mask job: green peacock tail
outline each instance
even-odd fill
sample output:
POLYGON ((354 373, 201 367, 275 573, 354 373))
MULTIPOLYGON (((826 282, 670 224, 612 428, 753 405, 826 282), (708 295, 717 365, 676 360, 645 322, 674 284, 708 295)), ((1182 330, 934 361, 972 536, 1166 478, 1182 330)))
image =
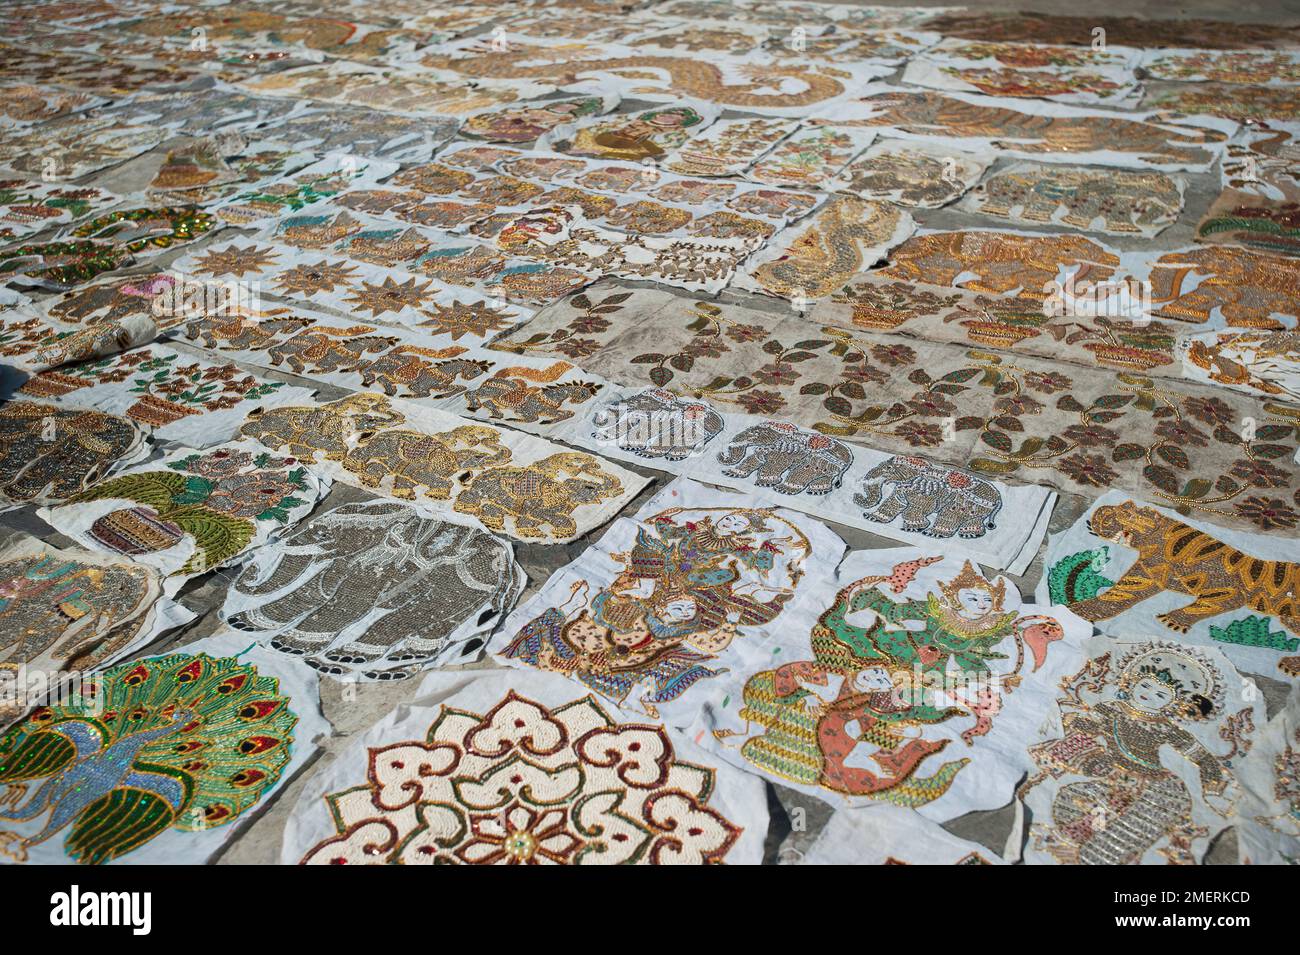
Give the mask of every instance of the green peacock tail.
POLYGON ((256 531, 252 521, 223 514, 201 505, 191 505, 176 510, 167 515, 168 519, 194 538, 195 552, 178 573, 201 573, 213 568, 242 551, 252 539, 256 531))
POLYGON ((68 503, 81 503, 90 501, 112 499, 127 499, 152 508, 162 516, 175 506, 174 499, 186 492, 186 478, 182 475, 160 471, 125 475, 102 482, 69 498, 68 503))
POLYGON ((292 730, 298 720, 274 677, 259 675, 255 666, 230 657, 176 654, 120 667, 104 676, 108 688, 107 707, 128 712, 139 706, 150 710, 151 718, 164 723, 178 707, 190 710, 195 716, 176 733, 151 743, 140 750, 137 762, 186 775, 194 786, 187 808, 172 826, 191 831, 227 824, 254 805, 277 781, 291 758, 292 730))
POLYGON ((119 785, 81 808, 63 844, 70 858, 89 865, 110 861, 140 847, 170 827, 190 832, 227 824, 252 806, 277 782, 291 757, 292 731, 297 721, 275 678, 259 675, 254 665, 206 655, 173 654, 110 668, 88 685, 84 695, 53 706, 39 707, 0 737, 0 782, 38 781, 76 770, 77 752, 68 737, 57 731, 60 724, 78 723, 95 731, 102 741, 100 753, 121 742, 153 732, 134 755, 129 768, 139 778, 130 785, 119 785))

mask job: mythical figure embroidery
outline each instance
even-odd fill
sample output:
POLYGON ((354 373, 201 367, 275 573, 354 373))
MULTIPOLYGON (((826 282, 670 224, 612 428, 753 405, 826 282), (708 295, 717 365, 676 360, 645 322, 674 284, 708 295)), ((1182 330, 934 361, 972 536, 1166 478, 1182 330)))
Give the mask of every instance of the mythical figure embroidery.
POLYGON ((742 730, 713 730, 720 741, 744 735, 739 752, 749 762, 774 776, 852 796, 867 796, 914 808, 943 796, 970 759, 962 757, 944 762, 929 776, 919 775, 930 757, 944 751, 953 740, 925 734, 924 728, 966 716, 974 720, 959 736, 969 746, 989 732, 1002 705, 1001 693, 1017 686, 1028 647, 1035 671, 1044 664, 1051 644, 1065 635, 1061 625, 1051 617, 1022 615, 1005 607, 1007 581, 991 584, 967 561, 959 574, 922 599, 894 599, 909 587, 919 570, 944 558, 930 557, 900 563, 887 575, 866 577, 840 590, 831 606, 818 619, 811 632, 812 659, 788 662, 750 677, 743 688, 742 730), (1006 667, 1004 647, 1015 644, 1015 665, 1006 667), (861 625, 853 618, 870 610, 873 620, 861 625))
POLYGON ((39 707, 0 737, 0 784, 7 786, 0 810, 0 852, 22 862, 30 850, 66 832, 63 847, 69 858, 88 865, 114 861, 170 829, 193 833, 230 824, 250 809, 277 784, 290 756, 296 717, 274 679, 233 658, 175 654, 111 668, 89 684, 83 698, 65 704, 39 707))
POLYGON ((128 419, 95 411, 63 408, 27 401, 11 400, 0 405, 0 503, 49 502, 61 500, 91 485, 109 471, 116 462, 137 449, 143 440, 139 429, 128 419))
POLYGON ((1233 778, 1231 759, 1211 751, 1204 742, 1214 724, 1224 721, 1224 675, 1206 652, 1146 642, 1127 651, 1112 673, 1112 652, 1089 661, 1077 674, 1062 680, 1062 737, 1029 748, 1040 770, 1021 788, 1034 809, 1033 846, 1063 864, 1135 864, 1154 849, 1170 863, 1195 864, 1192 841, 1209 836, 1209 830, 1193 821, 1193 806, 1204 802, 1225 818, 1229 807, 1215 808, 1209 799, 1221 800, 1233 778), (1164 767, 1162 749, 1186 760, 1200 784, 1195 798, 1179 774, 1164 767))
POLYGON ((623 706, 638 688, 642 689, 635 702, 656 718, 658 705, 675 700, 697 682, 723 672, 709 666, 740 634, 776 621, 795 592, 811 554, 811 544, 800 528, 770 509, 671 509, 661 512, 636 527, 631 549, 611 556, 624 569, 608 584, 595 591, 585 579, 573 584, 568 600, 523 625, 500 654, 546 670, 566 674, 623 706))
MULTIPOLYGON (((62 551, 34 542, 0 554, 0 662, 0 667, 10 667, 47 658, 63 669, 89 669, 131 644, 147 620, 147 612, 160 592, 156 575, 150 569, 124 561, 108 560, 81 551, 62 551)), ((0 699, 0 722, 16 714, 0 699)))

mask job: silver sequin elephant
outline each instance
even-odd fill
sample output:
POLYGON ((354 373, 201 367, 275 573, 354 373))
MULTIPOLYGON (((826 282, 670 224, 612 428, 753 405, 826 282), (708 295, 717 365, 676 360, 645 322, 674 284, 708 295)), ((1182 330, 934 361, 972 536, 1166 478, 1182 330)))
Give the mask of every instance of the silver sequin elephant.
POLYGON ((918 457, 894 456, 878 464, 863 476, 859 492, 854 494, 854 502, 864 509, 864 517, 885 524, 901 516, 903 530, 938 538, 978 538, 995 528, 994 518, 1002 507, 1001 494, 989 483, 964 472, 936 466, 918 457))
POLYGON ((724 465, 723 473, 732 477, 752 477, 759 487, 769 487, 786 494, 824 495, 839 487, 853 459, 852 452, 842 443, 818 433, 806 431, 788 423, 768 421, 745 429, 735 436, 724 451, 718 455, 718 461, 724 465))
POLYGON ((439 656, 450 636, 499 618, 513 603, 524 582, 508 545, 482 530, 424 517, 418 510, 396 502, 378 500, 346 504, 311 520, 283 538, 259 550, 233 583, 224 615, 232 627, 254 633, 280 652, 303 657, 315 669, 334 674, 358 673, 369 679, 399 679, 439 656))
POLYGON ((682 461, 697 453, 724 429, 724 421, 720 415, 704 402, 676 396, 666 390, 648 389, 639 393, 611 403, 599 411, 593 419, 596 427, 591 436, 600 442, 612 443, 643 458, 661 458, 668 461, 682 461))

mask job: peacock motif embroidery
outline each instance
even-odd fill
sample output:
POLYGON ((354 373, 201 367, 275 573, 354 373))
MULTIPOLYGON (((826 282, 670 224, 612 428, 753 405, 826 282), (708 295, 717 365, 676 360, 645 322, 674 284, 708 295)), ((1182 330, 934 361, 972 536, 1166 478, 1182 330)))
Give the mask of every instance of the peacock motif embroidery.
POLYGON ((235 445, 219 447, 205 453, 182 454, 167 462, 163 470, 136 470, 102 482, 68 499, 69 506, 115 500, 131 502, 133 506, 114 508, 96 516, 85 531, 89 540, 102 549, 135 556, 169 551, 188 538, 193 543, 193 552, 175 572, 182 575, 206 572, 231 559, 252 544, 262 525, 288 525, 317 495, 306 468, 293 457, 282 458, 235 445))
POLYGON ((39 707, 0 737, 0 852, 18 862, 27 861, 30 851, 62 836, 65 855, 81 864, 113 862, 170 830, 197 832, 230 824, 253 808, 278 782, 291 757, 296 716, 276 679, 233 657, 211 657, 203 653, 166 655, 112 668, 90 682, 82 696, 64 704, 39 707))

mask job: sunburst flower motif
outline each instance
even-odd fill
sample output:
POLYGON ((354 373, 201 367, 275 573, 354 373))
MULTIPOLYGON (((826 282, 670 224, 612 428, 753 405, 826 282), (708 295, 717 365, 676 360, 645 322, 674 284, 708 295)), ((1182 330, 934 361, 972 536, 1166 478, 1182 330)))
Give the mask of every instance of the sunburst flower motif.
POLYGON ((232 245, 223 250, 212 249, 195 259, 195 267, 202 272, 214 276, 232 275, 236 277, 262 272, 276 263, 276 258, 272 249, 254 246, 242 247, 232 245))
POLYGON ((399 312, 408 307, 414 308, 420 305, 433 282, 429 281, 419 282, 414 276, 404 282, 397 282, 390 276, 386 276, 381 284, 376 284, 366 281, 362 281, 362 288, 354 292, 352 297, 346 300, 349 304, 355 304, 358 311, 371 310, 371 318, 387 312, 399 312))
POLYGON ((336 288, 347 287, 355 276, 355 268, 345 264, 323 261, 316 263, 301 264, 286 271, 277 278, 276 290, 290 294, 313 294, 319 292, 333 292, 336 288))
POLYGON ((428 316, 427 320, 418 323, 418 327, 429 330, 435 334, 449 334, 454 342, 464 335, 486 338, 489 333, 510 327, 511 323, 504 312, 481 302, 475 303, 454 302, 447 307, 433 302, 431 309, 421 309, 421 314, 428 316))

